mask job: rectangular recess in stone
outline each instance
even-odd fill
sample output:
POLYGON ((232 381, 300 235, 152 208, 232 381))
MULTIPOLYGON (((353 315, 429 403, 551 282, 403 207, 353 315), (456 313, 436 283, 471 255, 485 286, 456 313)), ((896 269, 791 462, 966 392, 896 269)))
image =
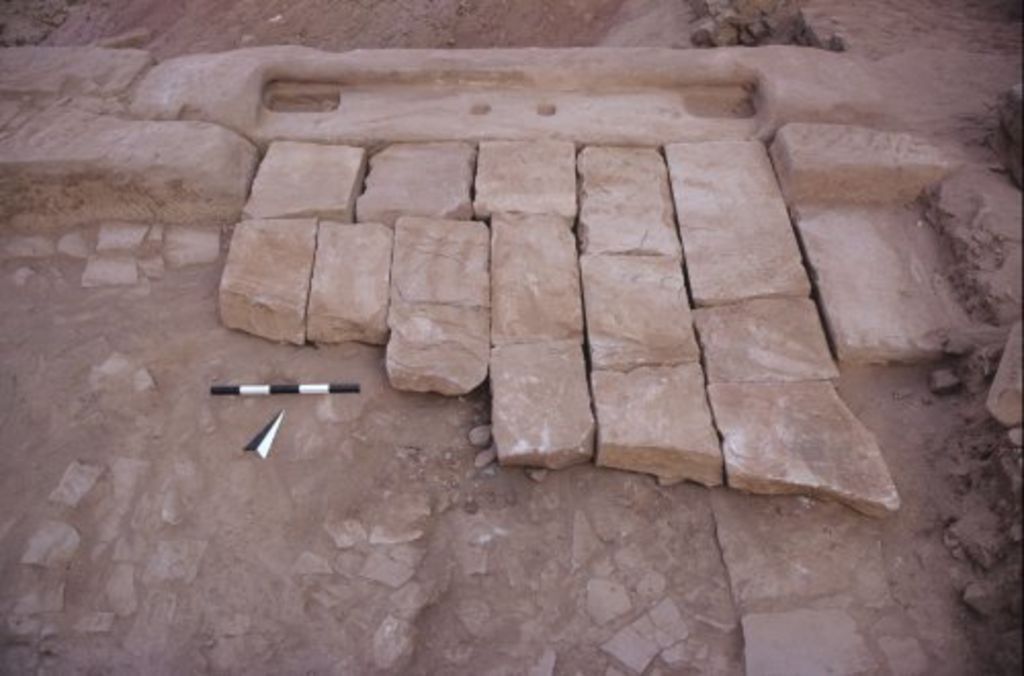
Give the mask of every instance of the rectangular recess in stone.
POLYGON ((730 487, 754 493, 769 494, 804 494, 836 500, 870 516, 884 516, 899 509, 900 499, 875 437, 849 410, 828 381, 810 381, 791 383, 713 383, 708 386, 708 393, 717 426, 722 436, 727 482, 730 487))
POLYGON ((382 345, 386 343, 388 334, 387 321, 390 290, 390 274, 393 239, 393 231, 384 225, 369 223, 347 224, 322 221, 319 226, 308 308, 307 339, 316 343, 333 343, 356 341, 382 345))
POLYGON ((460 142, 446 143, 402 143, 391 145, 370 158, 365 191, 358 199, 356 207, 357 220, 378 223, 393 227, 398 217, 414 216, 461 220, 473 218, 471 195, 477 149, 471 144, 460 142))
POLYGON ((700 356, 693 329, 685 282, 679 259, 655 256, 602 256, 585 255, 580 259, 588 340, 593 369, 628 371, 639 366, 666 366, 699 361, 700 356))
POLYGON ((306 312, 310 281, 316 247, 317 223, 315 219, 244 220, 235 227, 220 285, 219 296, 220 317, 225 326, 276 341, 304 344, 306 312))
POLYGON ((682 256, 675 223, 672 199, 664 160, 658 150, 647 148, 602 147, 590 146, 581 151, 578 162, 581 183, 579 228, 582 254, 620 254, 682 256))
POLYGON ((570 340, 581 344, 583 336, 583 314, 575 236, 558 216, 504 215, 493 217, 491 229, 492 345, 553 340, 570 340))
POLYGON ((693 314, 709 382, 751 382, 821 380, 837 378, 839 373, 832 359, 814 301, 806 298, 767 298, 745 301, 737 304, 696 309, 693 314))
POLYGON ((353 222, 356 198, 362 189, 366 163, 365 152, 362 148, 286 141, 276 141, 271 143, 257 171, 249 198, 242 213, 246 218, 282 218, 317 217, 343 222, 353 222))
POLYGON ((810 296, 810 284, 803 266, 799 248, 765 148, 757 141, 673 144, 666 147, 666 151, 680 232, 694 302, 697 307, 725 304, 756 297, 810 296))
POLYGON ((705 395, 704 379, 700 364, 694 363, 671 367, 641 367, 628 372, 592 371, 591 380, 598 424, 597 465, 652 474, 667 482, 690 480, 709 486, 721 485, 723 481, 723 459, 705 395))
POLYGON ((572 341, 549 342, 496 346, 491 352, 492 428, 499 461, 503 465, 520 465, 556 469, 588 461, 593 455, 594 425, 582 346, 572 341))
POLYGON ((558 141, 488 141, 480 143, 475 188, 474 212, 478 218, 486 218, 494 214, 509 213, 560 215, 570 224, 575 219, 577 210, 576 151, 573 143, 558 141))

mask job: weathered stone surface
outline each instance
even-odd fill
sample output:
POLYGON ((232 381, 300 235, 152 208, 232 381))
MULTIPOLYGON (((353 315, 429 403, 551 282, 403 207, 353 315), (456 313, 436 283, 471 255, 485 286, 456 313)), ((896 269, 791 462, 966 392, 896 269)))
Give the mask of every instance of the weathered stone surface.
POLYGON ((632 623, 624 627, 601 646, 601 650, 612 656, 624 665, 638 674, 642 674, 650 663, 659 653, 678 645, 688 637, 689 631, 674 602, 667 597, 638 618, 632 623))
POLYGON ((879 667, 859 633, 853 619, 845 612, 838 610, 798 610, 787 612, 746 615, 742 620, 744 640, 746 673, 750 676, 818 676, 822 674, 847 675, 875 673, 879 667))
POLYGON ((92 489, 104 469, 100 466, 84 463, 75 460, 68 465, 58 485, 50 494, 48 500, 72 508, 77 507, 80 502, 92 489))
POLYGON ((392 334, 388 343, 386 364, 391 385, 397 389, 416 391, 432 391, 449 395, 464 394, 482 383, 487 375, 490 339, 489 232, 482 223, 404 217, 397 220, 391 276, 391 299, 387 321, 392 334))
POLYGON ((391 145, 370 158, 365 192, 358 198, 356 209, 358 221, 380 223, 392 228, 400 216, 416 216, 468 221, 473 215, 471 192, 476 156, 476 149, 468 143, 450 143, 402 144, 391 145))
POLYGON ((848 208, 844 209, 800 209, 795 217, 820 298, 825 322, 840 362, 871 363, 922 361, 940 357, 946 333, 965 323, 963 314, 942 275, 943 271, 933 233, 917 226, 913 215, 900 210, 848 208))
POLYGON ((491 340, 494 345, 552 340, 571 340, 582 343, 583 331, 583 313, 575 237, 560 218, 548 216, 502 216, 493 217, 491 228, 492 329, 491 340))
POLYGON ((925 187, 941 179, 955 167, 936 147, 911 134, 882 132, 866 128, 844 125, 791 123, 779 129, 771 148, 771 155, 787 202, 791 204, 824 203, 903 203, 915 200, 925 187))
POLYGON ((90 47, 28 47, 6 47, 0 51, 0 94, 7 96, 112 96, 123 93, 154 61, 147 51, 128 49, 113 50, 90 47))
POLYGON ((133 252, 141 246, 149 230, 149 226, 144 224, 126 223, 105 223, 100 226, 97 236, 96 252, 133 252))
POLYGON ((1022 400, 1022 324, 1019 320, 1010 332, 1001 360, 987 397, 986 405, 990 413, 1004 426, 1011 427, 1020 425, 1024 414, 1024 400, 1022 400))
POLYGON ((5 239, 3 246, 3 253, 5 257, 14 258, 44 258, 53 255, 56 251, 54 243, 49 237, 35 235, 17 236, 5 239))
POLYGON ((354 219, 355 200, 362 188, 366 160, 363 148, 279 141, 270 144, 253 182, 252 191, 242 213, 248 218, 280 218, 317 217, 351 223, 354 219))
POLYGON ((596 463, 600 466, 650 473, 669 481, 688 479, 709 486, 721 485, 723 460, 705 395, 703 374, 699 362, 672 367, 637 368, 627 373, 594 370, 591 375, 595 408, 599 427, 596 463))
POLYGON ((308 292, 316 244, 317 222, 311 219, 290 220, 257 220, 243 221, 236 226, 221 281, 219 296, 221 321, 228 327, 241 330, 272 340, 302 345, 305 341, 305 324, 308 292))
POLYGON ((150 558, 143 574, 143 579, 145 583, 164 582, 178 580, 188 583, 192 582, 198 573, 199 566, 208 544, 206 540, 185 539, 181 540, 163 540, 157 543, 156 549, 150 558))
POLYGON ((754 297, 809 296, 810 287, 795 236, 767 154, 762 144, 757 142, 712 142, 667 145, 666 152, 691 291, 696 306, 720 305, 754 297))
POLYGON ((70 561, 77 551, 80 541, 79 533, 71 526, 63 522, 50 520, 43 522, 30 538, 25 551, 21 559, 21 563, 29 565, 37 565, 47 567, 55 567, 70 561))
POLYGON ((112 569, 105 588, 106 599, 111 610, 119 616, 127 616, 132 614, 136 611, 138 604, 134 578, 135 566, 129 563, 115 563, 112 569))
POLYGON ((836 393, 831 383, 817 381, 794 383, 721 383, 708 385, 708 393, 717 426, 722 435, 727 482, 731 487, 755 493, 802 493, 834 499, 871 516, 883 516, 899 509, 900 499, 874 435, 855 418, 836 393))
POLYGON ((57 251, 61 254, 74 258, 87 258, 90 251, 89 245, 82 234, 78 229, 61 236, 57 243, 57 251))
POLYGON ((580 235, 583 254, 626 254, 682 256, 675 223, 672 199, 664 159, 656 149, 592 147, 584 148, 579 157, 579 172, 581 176, 580 235))
POLYGON ((629 256, 586 256, 580 259, 590 354, 593 368, 605 370, 629 370, 638 366, 664 366, 698 361, 699 351, 694 335, 685 282, 679 260, 665 257, 629 256))
POLYGON ((837 378, 839 373, 832 359, 814 302, 805 298, 751 299, 737 304, 695 310, 693 314, 709 382, 752 382, 818 380, 837 378))
POLYGON ((138 271, 136 262, 133 258, 118 256, 91 256, 87 261, 81 280, 81 287, 88 288, 110 286, 127 286, 134 285, 138 280, 138 271))
POLYGON ((588 581, 586 589, 586 609, 591 618, 599 625, 603 625, 632 610, 632 604, 628 592, 624 586, 614 581, 598 578, 594 578, 588 581))
POLYGON ((311 342, 328 343, 358 341, 374 344, 386 344, 388 332, 387 323, 393 238, 392 230, 382 225, 369 223, 349 224, 320 222, 308 307, 307 337, 311 342))
POLYGON ((589 460, 593 453, 594 427, 582 348, 573 341, 498 346, 491 351, 492 428, 499 461, 502 465, 523 465, 557 469, 589 460))
POLYGON ((576 216, 576 148, 571 142, 549 141, 515 142, 489 141, 480 143, 474 206, 476 217, 485 218, 497 213, 543 214, 560 216, 571 222, 576 216))
POLYGON ((169 268, 176 269, 194 265, 208 264, 216 262, 220 256, 220 232, 219 228, 201 227, 182 227, 168 227, 163 237, 163 255, 169 268))

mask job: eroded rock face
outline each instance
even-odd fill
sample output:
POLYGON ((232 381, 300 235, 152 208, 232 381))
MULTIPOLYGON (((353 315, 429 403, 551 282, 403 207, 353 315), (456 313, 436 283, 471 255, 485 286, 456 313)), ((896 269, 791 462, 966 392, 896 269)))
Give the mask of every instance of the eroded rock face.
POLYGON ((898 510, 900 500, 884 459, 873 435, 851 413, 829 382, 802 382, 798 383, 716 383, 708 386, 708 393, 717 426, 723 437, 723 451, 728 486, 753 493, 782 494, 804 493, 834 499, 870 516, 882 516, 898 510))
POLYGON ((665 257, 633 256, 588 256, 581 257, 581 265, 587 328, 592 367, 601 370, 629 370, 638 366, 666 366, 698 361, 699 352, 694 335, 685 282, 679 260, 665 257))
POLYGON ((300 345, 305 342, 305 324, 308 293, 316 246, 317 223, 314 219, 245 220, 236 226, 220 284, 219 303, 221 320, 226 326, 276 341, 288 342, 300 345))
POLYGON ((393 238, 392 230, 380 224, 367 223, 349 224, 321 222, 319 226, 316 254, 311 283, 308 309, 307 336, 310 341, 318 343, 335 343, 349 341, 359 341, 372 344, 386 344, 388 334, 387 321, 390 287, 390 274, 393 238))
POLYGON ((342 222, 353 222, 356 198, 361 190, 365 171, 365 151, 361 148, 281 141, 276 141, 270 145, 253 182, 251 194, 244 208, 244 216, 253 219, 316 217, 342 222))
POLYGON ((370 158, 365 192, 357 199, 357 217, 359 221, 379 223, 392 227, 400 216, 416 216, 458 220, 467 220, 473 217, 471 190, 476 159, 476 149, 468 143, 428 143, 420 144, 405 143, 392 145, 370 158))
POLYGON ((502 465, 521 465, 557 469, 589 460, 593 455, 594 426, 582 347, 573 341, 497 346, 491 352, 492 427, 499 460, 502 465))
POLYGON ((1019 426, 1022 421, 1022 409, 1024 405, 1022 398, 1022 324, 1019 320, 1011 331, 998 368, 990 389, 986 404, 989 411, 999 422, 1008 427, 1019 426))
POLYGON ((577 209, 576 190, 576 153, 574 143, 555 141, 508 142, 502 140, 480 143, 474 208, 477 218, 485 218, 497 213, 543 214, 561 216, 569 223, 575 218, 577 209))
POLYGON ((491 340, 494 345, 568 339, 582 344, 583 332, 583 313, 575 237, 560 218, 549 216, 506 216, 494 216, 491 226, 491 251, 492 315, 491 340))
POLYGON ((703 373, 698 363, 672 367, 637 368, 627 373, 595 370, 591 375, 595 408, 599 425, 597 465, 652 474, 669 483, 687 479, 709 486, 722 485, 722 456, 705 395, 703 373))

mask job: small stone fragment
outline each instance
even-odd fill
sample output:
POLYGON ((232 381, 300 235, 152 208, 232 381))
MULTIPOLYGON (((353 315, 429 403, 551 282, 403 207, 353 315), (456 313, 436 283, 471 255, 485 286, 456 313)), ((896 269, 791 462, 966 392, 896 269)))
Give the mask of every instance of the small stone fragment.
POLYGON ((396 560, 383 551, 377 549, 367 558, 359 573, 360 576, 396 589, 402 586, 412 578, 416 572, 414 567, 403 561, 396 560))
POLYGON ((321 556, 309 551, 303 551, 292 566, 292 573, 295 575, 332 575, 334 572, 327 560, 321 556))
POLYGON ((494 463, 497 459, 497 451, 493 447, 477 453, 474 459, 474 467, 478 469, 482 469, 494 463))
POLYGON ((993 417, 1006 427, 1020 426, 1024 414, 1024 399, 1022 399, 1022 358, 1022 322, 1018 321, 1011 330, 986 401, 986 406, 993 417))
POLYGON ((17 287, 21 287, 25 285, 29 279, 36 275, 35 271, 27 267, 20 267, 12 274, 12 280, 17 287))
POLYGON ((586 591, 586 606, 588 614, 597 624, 602 625, 632 610, 632 604, 625 587, 613 581, 594 578, 588 581, 586 591))
POLYGON ((100 226, 97 237, 96 251, 100 253, 119 252, 131 253, 139 248, 145 239, 149 229, 149 225, 126 223, 107 223, 100 226))
POLYGON ((51 502, 55 502, 71 508, 77 507, 80 502, 90 491, 103 471, 103 467, 80 462, 76 460, 71 462, 65 471, 59 484, 51 493, 48 498, 51 502))
POLYGON ((55 567, 70 561, 77 551, 80 541, 79 533, 72 527, 65 523, 51 520, 43 522, 30 538, 25 551, 21 559, 21 563, 29 565, 37 565, 47 567, 55 567))
POLYGON ((88 260, 81 279, 81 287, 90 288, 108 286, 124 286, 133 285, 138 282, 138 272, 135 260, 130 258, 99 256, 91 256, 88 260))
POLYGON ((525 472, 528 478, 536 483, 542 483, 546 480, 550 470, 545 469, 527 468, 525 472))
POLYGON ((1012 445, 1017 448, 1020 448, 1024 442, 1024 434, 1021 427, 1016 427, 1009 430, 1007 434, 1009 440, 1012 445))
POLYGON ((643 615, 635 622, 622 628, 606 642, 601 645, 601 650, 607 653, 637 674, 642 674, 650 663, 660 651, 661 647, 650 637, 653 628, 647 615, 643 615))
POLYGON ((93 612, 85 615, 77 621, 74 627, 75 631, 82 633, 106 633, 112 630, 115 614, 111 612, 93 612))
POLYGON ((134 578, 134 565, 127 563, 117 563, 113 567, 105 589, 107 602, 116 615, 123 617, 133 614, 137 608, 137 602, 134 578))
POLYGON ((81 232, 77 229, 60 237, 57 243, 57 249, 58 253, 74 258, 82 259, 88 257, 90 251, 89 246, 81 232))
POLYGON ((931 392, 938 395, 946 395, 954 393, 961 389, 963 383, 953 370, 948 368, 940 368, 932 371, 929 375, 928 385, 931 392))
POLYGON ((358 521, 352 519, 348 519, 340 522, 329 520, 324 524, 324 527, 338 549, 347 549, 366 541, 368 536, 365 527, 358 521))
POLYGON ((175 226, 166 228, 163 238, 163 255, 168 266, 172 269, 177 269, 189 266, 215 263, 220 258, 220 229, 208 227, 204 228, 175 226))
POLYGON ((400 671, 412 656, 415 649, 415 639, 416 633, 415 626, 409 622, 389 615, 382 622, 374 634, 372 642, 372 651, 374 663, 378 668, 393 671, 400 671))
POLYGON ((471 445, 478 448, 485 448, 491 445, 492 437, 492 430, 490 425, 480 425, 471 429, 468 434, 468 440, 471 445))
POLYGON ((485 141, 480 144, 474 206, 477 218, 488 218, 493 214, 512 213, 556 215, 566 219, 567 226, 575 218, 577 208, 576 153, 574 143, 559 141, 511 142, 506 141, 485 141))
POLYGON ((572 530, 571 555, 570 562, 571 570, 575 571, 585 566, 601 551, 601 543, 587 517, 583 511, 577 510, 574 514, 572 530))

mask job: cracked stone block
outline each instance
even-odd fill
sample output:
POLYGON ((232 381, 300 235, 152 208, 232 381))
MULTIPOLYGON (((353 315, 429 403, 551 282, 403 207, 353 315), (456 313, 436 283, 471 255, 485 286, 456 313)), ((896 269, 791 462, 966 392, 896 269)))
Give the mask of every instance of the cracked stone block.
POLYGON ((592 368, 602 370, 628 370, 641 366, 665 366, 698 361, 699 351, 693 329, 685 282, 679 260, 665 257, 631 256, 596 256, 586 255, 580 258, 587 330, 592 368))
POLYGON ((704 379, 700 364, 694 363, 671 367, 641 367, 628 372, 592 371, 591 379, 598 426, 597 465, 652 474, 670 482, 686 479, 710 486, 722 485, 722 455, 705 395, 704 379))
POLYGON ((732 305, 698 309, 694 311, 693 316, 705 363, 709 382, 749 382, 823 380, 838 378, 838 370, 833 362, 814 301, 804 298, 771 298, 750 300, 732 305))
POLYGON ((796 610, 788 612, 749 614, 742 619, 746 673, 750 676, 818 676, 822 674, 849 675, 877 672, 880 666, 872 655, 851 616, 842 610, 796 610))
POLYGON ((897 209, 844 208, 840 209, 800 209, 796 215, 797 225, 820 298, 823 316, 839 361, 857 363, 913 362, 936 359, 942 355, 945 338, 950 330, 966 325, 966 319, 945 279, 937 242, 931 230, 918 227, 914 215, 897 209))
POLYGON ((502 465, 520 465, 557 469, 589 460, 593 455, 594 425, 582 346, 570 341, 498 346, 491 351, 492 429, 499 460, 502 465))
POLYGON ((809 296, 810 287, 796 239, 766 151, 760 142, 676 143, 665 147, 691 290, 695 306, 721 305, 756 297, 809 296))
POLYGON ((449 143, 403 143, 391 145, 370 158, 365 192, 358 198, 356 209, 357 221, 379 223, 393 228, 398 217, 415 216, 467 221, 473 217, 471 191, 476 160, 476 148, 469 143, 453 142, 449 143))
POLYGON ((836 500, 870 516, 884 516, 899 509, 900 499, 882 454, 872 433, 858 421, 839 397, 831 383, 823 381, 792 383, 714 383, 708 386, 708 393, 717 426, 722 435, 727 482, 731 487, 753 493, 772 494, 804 494, 836 500))
POLYGON ((365 152, 362 148, 282 141, 272 142, 257 171, 249 198, 243 210, 243 216, 250 219, 263 219, 317 217, 343 222, 353 222, 356 199, 362 189, 366 163, 365 152))
POLYGON ((906 133, 881 132, 866 128, 832 124, 791 123, 784 126, 777 132, 771 148, 772 159, 788 203, 795 204, 843 202, 850 203, 905 203, 916 199, 925 187, 940 180, 955 167, 939 149, 922 139, 906 133))
POLYGON ((570 340, 583 343, 583 313, 575 237, 559 218, 548 216, 494 216, 491 227, 491 249, 492 317, 491 340, 494 345, 559 340, 570 340))
POLYGON ((490 141, 480 143, 475 190, 474 212, 478 218, 486 218, 498 213, 546 214, 560 216, 570 223, 575 219, 577 210, 576 153, 574 143, 558 141, 532 141, 528 142, 490 141))
POLYGON ((579 155, 579 170, 581 178, 580 235, 583 254, 617 254, 682 256, 675 223, 672 199, 664 159, 656 149, 643 148, 586 147, 579 155))
POLYGON ((317 223, 314 219, 279 220, 244 220, 235 228, 221 281, 219 295, 220 317, 225 326, 277 341, 304 345, 307 301, 316 245, 317 223))
POLYGON ((1002 424, 1007 427, 1021 426, 1023 405, 1022 400, 1022 323, 1018 320, 1011 330, 999 365, 988 394, 986 405, 990 413, 1002 424))
POLYGON ((382 345, 386 343, 388 334, 387 320, 389 300, 393 231, 386 226, 372 223, 345 224, 320 222, 308 306, 307 339, 316 343, 333 343, 353 341, 382 345))

